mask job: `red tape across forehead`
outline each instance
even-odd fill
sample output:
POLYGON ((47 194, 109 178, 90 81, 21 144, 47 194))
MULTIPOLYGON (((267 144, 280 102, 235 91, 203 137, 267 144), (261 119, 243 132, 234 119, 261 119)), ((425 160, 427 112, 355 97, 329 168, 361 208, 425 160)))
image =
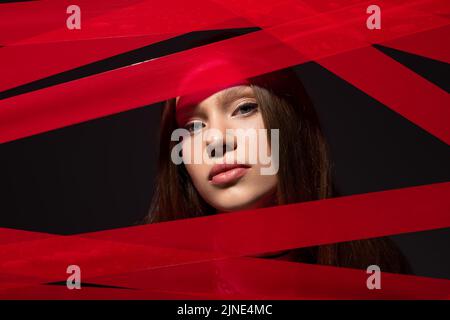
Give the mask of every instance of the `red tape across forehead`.
MULTIPOLYGON (((239 52, 239 58, 246 57, 245 70, 246 78, 313 60, 324 66, 358 88, 448 144, 450 137, 446 120, 449 116, 448 93, 369 46, 373 43, 383 44, 388 41, 399 49, 405 48, 430 57, 450 61, 446 42, 434 41, 447 37, 449 21, 442 16, 442 11, 448 12, 448 8, 442 8, 431 0, 422 3, 419 11, 401 3, 393 5, 382 1, 387 10, 382 14, 396 27, 386 31, 373 33, 361 28, 360 18, 354 16, 355 7, 343 7, 340 14, 347 17, 345 26, 349 33, 341 33, 342 25, 334 24, 324 30, 323 23, 314 16, 307 20, 301 19, 289 22, 289 29, 284 25, 274 25, 261 31, 119 69, 95 75, 20 95, 0 101, 0 143, 22 138, 36 134, 165 100, 186 92, 177 91, 179 79, 183 78, 192 63, 198 61, 206 61, 220 52, 239 52), (369 78, 367 71, 368 66, 374 69, 369 78), (261 58, 255 62, 250 59, 256 56, 261 58), (336 31, 341 36, 336 42, 336 31), (427 36, 417 37, 423 31, 427 36), (409 36, 401 42, 396 39, 409 36), (413 21, 423 21, 419 25, 413 21), (428 106, 425 113, 423 105, 428 106), (410 17, 405 21, 404 16, 410 17)), ((42 50, 39 60, 43 57, 50 56, 59 63, 61 58, 48 46, 48 51, 42 50)), ((189 93, 207 87, 197 83, 189 93)), ((12 63, 1 67, 11 74, 12 63)), ((64 64, 52 69, 63 71, 68 67, 64 64)), ((324 14, 321 18, 333 18, 334 12, 324 14)), ((30 51, 30 47, 24 46, 17 49, 30 51)), ((34 73, 35 68, 21 68, 34 73)), ((364 13, 366 8, 362 5, 358 8, 364 13)), ((5 47, 0 50, 0 56, 4 53, 5 47)), ((34 74, 27 79, 36 78, 34 74)), ((261 10, 267 10, 262 5, 261 10)))
POLYGON ((182 114, 186 112, 188 108, 194 106, 215 93, 227 88, 239 85, 247 85, 251 83, 245 78, 245 74, 241 69, 239 63, 235 62, 231 56, 225 56, 221 57, 213 57, 207 61, 188 71, 180 83, 179 92, 189 92, 187 89, 198 84, 214 83, 214 85, 179 97, 176 105, 177 121, 180 125, 182 121, 182 114), (230 82, 221 83, 219 78, 228 79, 237 79, 230 82))
POLYGON ((250 82, 246 80, 244 80, 228 85, 224 85, 215 87, 179 97, 179 98, 176 104, 176 118, 177 124, 181 126, 185 120, 186 115, 189 111, 198 104, 210 96, 222 90, 232 87, 242 85, 250 85, 250 82))

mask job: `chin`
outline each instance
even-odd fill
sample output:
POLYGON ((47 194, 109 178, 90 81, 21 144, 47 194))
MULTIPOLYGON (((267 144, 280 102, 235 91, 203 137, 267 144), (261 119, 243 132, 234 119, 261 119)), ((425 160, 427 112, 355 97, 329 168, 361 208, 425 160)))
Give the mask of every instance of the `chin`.
POLYGON ((272 200, 276 190, 276 186, 275 184, 269 188, 252 188, 247 184, 242 184, 240 183, 221 190, 205 190, 202 195, 204 200, 207 202, 219 212, 230 212, 242 210, 247 210, 265 207, 270 205, 273 201, 272 200))
POLYGON ((219 211, 217 212, 230 212, 242 210, 252 209, 259 208, 263 207, 260 202, 260 197, 254 197, 242 199, 240 199, 236 196, 229 199, 218 202, 211 205, 219 211))
POLYGON ((246 203, 242 204, 234 204, 233 206, 225 205, 221 206, 223 205, 213 206, 220 212, 230 212, 242 210, 253 208, 251 206, 246 203))

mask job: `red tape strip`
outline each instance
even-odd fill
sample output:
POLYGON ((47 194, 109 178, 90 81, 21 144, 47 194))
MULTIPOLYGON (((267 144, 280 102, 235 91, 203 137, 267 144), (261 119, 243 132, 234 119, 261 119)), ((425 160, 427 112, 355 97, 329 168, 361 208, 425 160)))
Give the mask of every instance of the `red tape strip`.
POLYGON ((116 37, 172 34, 174 33, 181 34, 196 30, 209 29, 215 25, 224 27, 230 23, 233 27, 243 23, 247 24, 240 16, 229 12, 222 7, 209 1, 201 0, 192 0, 188 2, 181 0, 162 1, 142 0, 102 0, 98 1, 80 0, 76 2, 81 12, 81 30, 69 30, 66 25, 66 19, 70 16, 66 12, 67 7, 74 4, 73 1, 66 0, 52 1, 43 0, 24 3, 6 4, 0 5, 0 30, 9 30, 0 34, 0 45, 16 45, 70 41, 116 37))
MULTIPOLYGON (((164 100, 182 94, 187 94, 214 86, 220 86, 240 80, 226 70, 217 70, 217 74, 221 74, 220 78, 207 78, 192 84, 191 88, 180 91, 178 84, 191 67, 213 57, 239 52, 234 58, 236 64, 242 66, 242 76, 250 77, 297 64, 313 59, 318 59, 344 51, 348 51, 360 47, 362 43, 347 37, 344 45, 335 39, 334 29, 319 30, 312 32, 302 32, 290 27, 282 26, 268 29, 270 34, 265 31, 256 32, 203 47, 190 50, 133 66, 85 78, 3 100, 0 103, 0 142, 5 142, 54 129, 164 100), (316 38, 329 41, 329 42, 318 41, 315 46, 310 44, 316 38), (326 43, 327 47, 320 51, 317 45, 326 43), (248 57, 258 57, 258 59, 252 59, 248 57), (275 33, 277 38, 272 38, 275 33)), ((420 31, 419 28, 429 28, 442 26, 442 19, 427 20, 429 24, 420 24, 417 29, 409 29, 412 25, 407 22, 407 31, 399 28, 400 33, 390 32, 392 37, 420 31)), ((396 96, 399 100, 406 97, 396 96)), ((440 137, 445 141, 447 137, 440 137)))
POLYGON ((362 49, 320 60, 318 63, 345 80, 414 123, 418 124, 424 129, 448 144, 450 144, 450 131, 448 125, 448 119, 450 119, 450 97, 447 92, 421 77, 409 69, 372 47, 362 49))
MULTIPOLYGON (((376 237, 402 233, 450 227, 450 201, 447 196, 450 189, 450 182, 432 185, 303 203, 291 205, 188 219, 164 223, 106 231, 67 237, 55 236, 43 239, 18 242, 0 245, 0 274, 21 275, 54 281, 59 281, 65 277, 65 271, 68 265, 77 264, 83 269, 83 277, 90 278, 146 270, 159 269, 184 264, 189 264, 277 251, 287 249, 376 237)), ((10 282, 9 287, 23 286, 22 282, 18 283, 10 282)))
POLYGON ((171 267, 96 278, 82 278, 83 282, 124 288, 105 288, 101 289, 85 287, 81 290, 69 290, 64 286, 54 286, 42 285, 0 290, 0 299, 143 299, 290 299, 448 299, 450 295, 450 280, 390 274, 383 272, 381 276, 381 290, 368 290, 366 283, 369 276, 364 270, 351 269, 251 258, 233 258, 171 267))

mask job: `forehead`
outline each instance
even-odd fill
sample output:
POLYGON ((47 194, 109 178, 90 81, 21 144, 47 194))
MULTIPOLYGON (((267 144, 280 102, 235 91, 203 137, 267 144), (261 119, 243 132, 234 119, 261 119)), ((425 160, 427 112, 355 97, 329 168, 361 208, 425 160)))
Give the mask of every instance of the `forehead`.
POLYGON ((221 105, 224 105, 242 97, 254 97, 254 92, 251 86, 247 85, 238 85, 230 87, 214 92, 206 92, 184 96, 176 98, 176 111, 177 121, 182 122, 180 121, 187 117, 198 108, 210 103, 211 102, 215 102, 221 105))
POLYGON ((179 95, 176 99, 177 109, 180 108, 180 109, 184 106, 198 105, 207 100, 216 100, 222 103, 224 103, 244 95, 253 95, 254 93, 252 87, 248 85, 237 85, 217 91, 213 92, 207 92, 201 93, 197 95, 191 95, 180 97, 179 95))

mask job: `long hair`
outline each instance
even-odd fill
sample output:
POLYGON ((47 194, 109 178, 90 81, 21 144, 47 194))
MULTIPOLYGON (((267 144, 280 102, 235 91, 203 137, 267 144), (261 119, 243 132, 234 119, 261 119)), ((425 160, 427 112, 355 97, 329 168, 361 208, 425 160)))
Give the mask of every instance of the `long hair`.
MULTIPOLYGON (((277 175, 277 205, 324 199, 335 196, 331 175, 332 169, 329 152, 315 109, 300 80, 292 69, 284 69, 250 79, 266 129, 279 129, 279 169, 277 175)), ((171 150, 177 142, 171 141, 171 134, 177 127, 175 112, 175 99, 170 99, 165 104, 162 115, 158 171, 155 190, 148 215, 144 222, 151 223, 215 214, 216 210, 204 201, 195 188, 183 164, 175 165, 171 160, 171 150)), ((376 264, 385 272, 410 273, 407 262, 389 238, 376 238, 300 249, 296 250, 297 261, 365 269, 368 265, 376 264)))

